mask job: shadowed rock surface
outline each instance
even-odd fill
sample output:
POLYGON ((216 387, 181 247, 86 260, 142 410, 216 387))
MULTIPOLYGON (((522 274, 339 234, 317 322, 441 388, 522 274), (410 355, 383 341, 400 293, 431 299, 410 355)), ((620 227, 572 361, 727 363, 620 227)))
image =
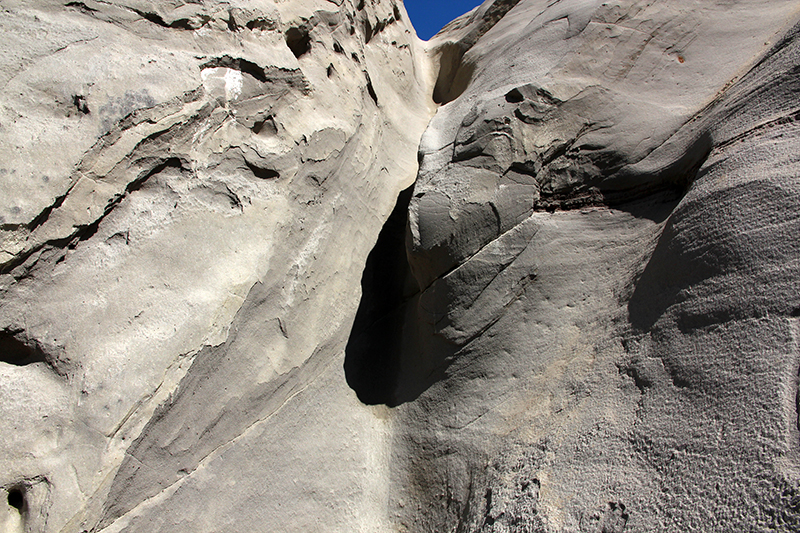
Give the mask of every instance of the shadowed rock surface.
POLYGON ((0 111, 0 397, 5 425, 0 431, 0 484, 7 496, 0 532, 351 531, 554 532, 797 531, 800 527, 800 129, 800 9, 794 1, 701 1, 488 0, 425 43, 415 37, 400 0, 326 0, 205 2, 30 2, 4 3, 0 111))

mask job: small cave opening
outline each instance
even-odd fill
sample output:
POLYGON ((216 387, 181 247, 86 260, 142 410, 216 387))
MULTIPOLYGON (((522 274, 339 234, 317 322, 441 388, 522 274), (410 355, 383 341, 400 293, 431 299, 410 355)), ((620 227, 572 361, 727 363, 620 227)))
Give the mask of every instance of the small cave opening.
POLYGON ((307 29, 300 27, 293 27, 286 30, 285 39, 286 43, 296 58, 299 58, 311 50, 311 38, 307 29))
POLYGON ((4 331, 0 331, 0 361, 9 364, 17 366, 24 366, 29 364, 42 362, 47 363, 47 359, 46 355, 37 344, 26 339, 20 332, 4 331))
POLYGON ((405 305, 419 290, 411 274, 406 255, 405 238, 408 208, 413 191, 412 187, 401 192, 390 216, 381 231, 375 246, 368 256, 361 283, 362 297, 347 345, 344 366, 347 383, 357 394, 359 400, 368 405, 385 404, 391 406, 398 405, 397 391, 403 355, 402 341, 405 318, 405 305))
POLYGON ((17 509, 20 513, 24 511, 25 505, 25 495, 22 489, 18 487, 15 487, 8 490, 7 501, 9 506, 17 509))

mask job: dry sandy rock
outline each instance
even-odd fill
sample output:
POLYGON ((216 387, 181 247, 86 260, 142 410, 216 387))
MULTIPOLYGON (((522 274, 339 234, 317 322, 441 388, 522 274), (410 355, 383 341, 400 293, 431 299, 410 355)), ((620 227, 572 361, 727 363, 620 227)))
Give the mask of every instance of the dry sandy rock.
POLYGON ((416 37, 400 0, 62 1, 3 1, 0 113, 0 441, 1 532, 122 533, 249 531, 573 532, 796 531, 800 528, 800 154, 800 8, 795 1, 488 0, 425 43, 416 37))

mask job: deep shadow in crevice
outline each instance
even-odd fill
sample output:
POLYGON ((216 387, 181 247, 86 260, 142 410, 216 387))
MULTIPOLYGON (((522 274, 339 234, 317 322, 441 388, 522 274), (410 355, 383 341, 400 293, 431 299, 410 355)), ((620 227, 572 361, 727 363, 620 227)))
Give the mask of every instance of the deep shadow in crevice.
POLYGON ((12 507, 21 513, 25 512, 26 506, 25 496, 23 488, 18 487, 14 487, 8 490, 7 501, 9 506, 12 507))
MULTIPOLYGON (((464 61, 465 54, 520 1, 518 0, 494 0, 482 15, 481 21, 473 26, 470 32, 456 42, 447 42, 439 46, 434 53, 439 58, 439 69, 432 97, 435 103, 444 105, 456 99, 464 92, 471 81, 474 73, 475 65, 469 61, 464 61)), ((442 31, 446 31, 448 24, 442 31)))
POLYGON ((285 34, 285 40, 287 45, 290 49, 295 57, 299 59, 299 58, 307 53, 311 50, 311 38, 308 31, 305 27, 292 27, 287 30, 285 34))
POLYGON ((405 309, 405 303, 418 292, 406 258, 405 239, 408 207, 413 189, 409 188, 401 192, 392 213, 383 228, 373 249, 368 257, 361 283, 362 297, 347 345, 344 367, 347 383, 357 394, 360 401, 370 405, 382 404, 395 405, 399 403, 396 393, 401 366, 405 309))
POLYGON ((34 342, 25 339, 21 332, 5 331, 0 331, 0 361, 17 366, 23 366, 34 363, 48 363, 47 357, 43 350, 34 342))

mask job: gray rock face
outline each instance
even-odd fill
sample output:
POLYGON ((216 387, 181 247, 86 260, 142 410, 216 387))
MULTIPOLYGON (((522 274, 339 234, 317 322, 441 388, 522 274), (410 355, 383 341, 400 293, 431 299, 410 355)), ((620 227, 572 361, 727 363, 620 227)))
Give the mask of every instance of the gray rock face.
POLYGON ((3 267, 1 392, 4 417, 0 484, 24 496, 24 509, 7 508, 7 530, 49 531, 351 530, 359 523, 383 529, 385 520, 379 479, 362 475, 379 464, 389 424, 361 406, 342 375, 342 354, 358 302, 363 263, 399 193, 415 181, 419 138, 435 108, 426 91, 427 62, 400 3, 390 2, 91 2, 6 3, 1 21, 6 53, 0 121, 3 267))
POLYGON ((489 0, 424 44, 415 37, 400 0, 200 2, 12 2, 4 3, 0 111, 0 407, 0 481, 9 503, 0 516, 0 531, 86 532, 264 531, 651 532, 800 530, 800 295, 800 99, 800 13, 795 2, 700 2, 489 0))

